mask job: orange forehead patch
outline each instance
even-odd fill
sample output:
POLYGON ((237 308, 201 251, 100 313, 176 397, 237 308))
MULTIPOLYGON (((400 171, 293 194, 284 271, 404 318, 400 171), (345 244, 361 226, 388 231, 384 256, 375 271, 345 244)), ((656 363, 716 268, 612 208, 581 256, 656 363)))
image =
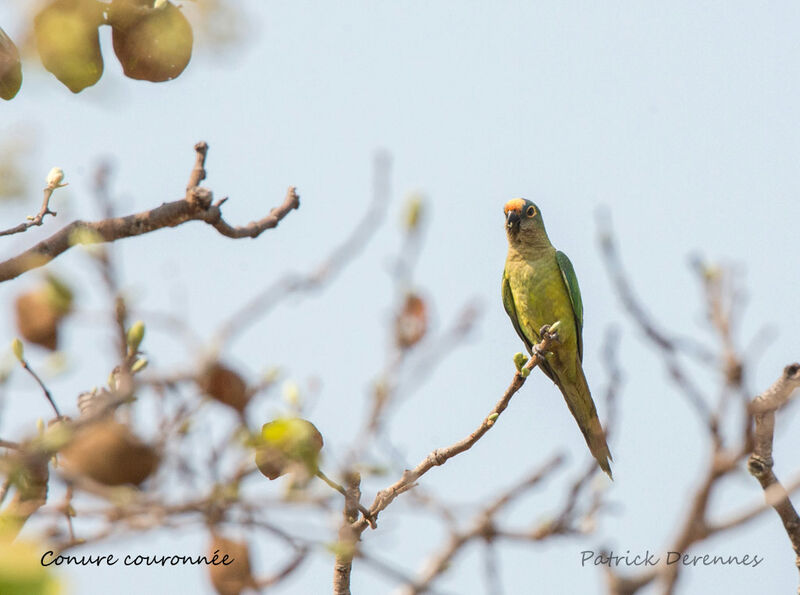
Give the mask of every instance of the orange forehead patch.
POLYGON ((515 198, 510 200, 505 204, 504 209, 504 213, 508 213, 510 211, 522 211, 526 203, 525 199, 519 198, 515 198))

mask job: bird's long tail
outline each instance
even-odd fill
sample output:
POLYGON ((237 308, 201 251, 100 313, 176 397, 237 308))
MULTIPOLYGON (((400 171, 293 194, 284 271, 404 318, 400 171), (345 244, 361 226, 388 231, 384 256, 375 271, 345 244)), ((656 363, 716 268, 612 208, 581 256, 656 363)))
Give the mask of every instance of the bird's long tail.
POLYGON ((602 470, 613 480, 609 461, 613 460, 605 438, 605 434, 599 420, 591 394, 581 366, 578 364, 576 382, 568 383, 557 381, 557 385, 561 391, 570 410, 577 423, 593 456, 602 470))

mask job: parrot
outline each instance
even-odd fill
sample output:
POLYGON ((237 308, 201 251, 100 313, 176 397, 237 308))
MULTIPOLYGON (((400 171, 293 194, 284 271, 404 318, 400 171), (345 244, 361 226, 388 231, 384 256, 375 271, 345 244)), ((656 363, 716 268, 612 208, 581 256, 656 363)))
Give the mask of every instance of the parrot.
POLYGON ((559 388, 582 433, 591 453, 602 470, 613 480, 610 463, 612 459, 582 367, 582 344, 583 306, 577 278, 569 258, 562 252, 556 250, 549 240, 539 207, 530 200, 515 198, 507 202, 504 207, 506 233, 509 246, 502 279, 502 302, 515 330, 532 356, 541 356, 539 367, 559 388), (541 340, 539 333, 545 325, 557 328, 558 338, 547 353, 535 354, 535 347, 541 340))

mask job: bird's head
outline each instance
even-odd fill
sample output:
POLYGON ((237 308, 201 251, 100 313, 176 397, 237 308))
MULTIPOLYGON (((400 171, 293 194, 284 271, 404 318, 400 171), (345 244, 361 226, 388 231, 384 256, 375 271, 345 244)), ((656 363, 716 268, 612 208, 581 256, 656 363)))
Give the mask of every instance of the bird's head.
POLYGON ((511 242, 524 241, 532 241, 542 238, 546 238, 546 234, 542 217, 539 208, 532 201, 521 198, 515 198, 508 201, 504 207, 507 234, 511 242))

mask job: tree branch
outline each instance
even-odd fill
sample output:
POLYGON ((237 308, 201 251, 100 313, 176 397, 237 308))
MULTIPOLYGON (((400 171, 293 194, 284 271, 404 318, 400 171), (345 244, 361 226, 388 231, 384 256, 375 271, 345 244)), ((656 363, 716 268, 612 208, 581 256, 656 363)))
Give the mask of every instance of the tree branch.
POLYGON ((359 514, 359 503, 361 494, 360 487, 360 474, 351 471, 346 477, 347 487, 345 493, 345 501, 342 524, 339 531, 339 540, 337 546, 334 570, 333 591, 334 595, 350 595, 350 579, 352 568, 352 561, 355 555, 360 533, 355 530, 354 526, 359 514))
MULTIPOLYGON (((208 223, 224 236, 236 239, 246 237, 255 238, 267 229, 274 228, 291 210, 299 208, 299 198, 294 187, 290 187, 282 205, 274 209, 264 218, 240 227, 230 226, 222 217, 220 208, 224 200, 212 204, 213 195, 209 190, 195 185, 187 189, 185 198, 164 204, 153 209, 122 217, 114 217, 92 222, 76 220, 41 242, 17 256, 0 263, 0 282, 10 280, 30 270, 44 265, 77 244, 107 242, 145 234, 166 227, 175 227, 189 221, 196 220, 208 223)), ((197 161, 190 177, 190 183, 201 180, 205 174, 203 167, 207 146, 204 142, 195 146, 197 153, 197 161)))
MULTIPOLYGON (((415 486, 417 480, 435 466, 443 465, 451 458, 468 450, 493 427, 498 417, 507 407, 511 399, 523 385, 531 370, 540 363, 538 356, 534 355, 521 370, 516 373, 510 385, 489 414, 470 435, 446 448, 434 450, 412 470, 406 470, 398 481, 378 493, 370 509, 370 517, 376 522, 379 513, 389 506, 396 497, 415 486)), ((553 342, 558 340, 557 333, 550 333, 546 327, 540 330, 541 342, 536 346, 540 354, 548 351, 553 342)), ((360 534, 368 527, 368 520, 362 517, 355 525, 356 531, 360 534)))
POLYGON ((49 205, 54 190, 62 185, 48 184, 43 191, 43 201, 39 212, 34 216, 30 216, 27 221, 6 230, 0 231, 0 236, 12 235, 26 231, 31 227, 36 226, 41 226, 43 222, 44 217, 49 214, 55 217, 57 213, 50 210, 49 205))
POLYGON ((800 518, 790 499, 787 491, 774 474, 772 452, 775 422, 775 412, 787 403, 800 385, 800 364, 795 363, 785 367, 782 375, 763 393, 753 400, 751 407, 755 422, 755 428, 753 438, 753 451, 748 462, 748 470, 759 482, 764 492, 767 503, 775 509, 781 520, 795 552, 798 571, 800 571, 800 518))

